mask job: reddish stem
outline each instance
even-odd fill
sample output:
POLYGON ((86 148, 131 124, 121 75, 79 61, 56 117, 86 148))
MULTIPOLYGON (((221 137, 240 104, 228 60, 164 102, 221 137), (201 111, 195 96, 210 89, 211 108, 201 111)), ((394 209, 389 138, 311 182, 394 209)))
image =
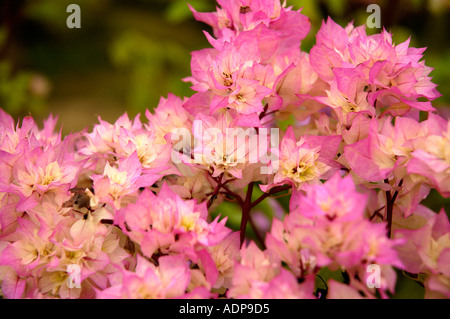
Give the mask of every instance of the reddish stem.
POLYGON ((218 179, 213 178, 217 183, 217 184, 208 202, 207 207, 208 208, 212 205, 215 199, 216 199, 219 192, 222 186, 223 186, 221 182, 222 180, 223 174, 221 174, 218 179))
POLYGON ((234 197, 238 202, 241 207, 243 207, 244 203, 244 202, 241 197, 229 189, 227 186, 223 185, 222 184, 222 188, 226 191, 226 195, 227 194, 230 196, 234 197))
POLYGON ((268 102, 264 107, 264 109, 262 113, 260 113, 259 118, 261 121, 265 116, 267 111, 269 106, 268 107, 268 102))
MULTIPOLYGON (((393 210, 396 199, 398 195, 399 191, 397 191, 399 190, 395 191, 394 195, 392 196, 390 191, 386 191, 386 211, 387 231, 387 237, 391 239, 392 228, 393 210)), ((403 179, 402 181, 401 179, 397 187, 401 187, 403 183, 403 179)), ((385 179, 385 183, 389 183, 388 179, 385 179)))
MULTIPOLYGON (((247 192, 246 197, 244 201, 239 197, 234 196, 239 200, 240 200, 240 204, 242 208, 242 216, 240 228, 240 243, 242 248, 245 237, 245 231, 247 223, 250 218, 250 213, 251 209, 268 197, 279 192, 290 189, 291 187, 290 185, 286 185, 273 188, 269 192, 265 193, 253 202, 251 201, 252 197, 254 183, 252 181, 249 185, 247 192)), ((258 233, 254 224, 252 226, 262 245, 264 245, 264 241, 262 239, 261 234, 258 233)))
POLYGON ((263 194, 263 195, 253 202, 251 204, 252 207, 254 207, 264 200, 266 198, 277 193, 281 192, 285 190, 289 190, 291 187, 291 185, 286 185, 282 186, 279 186, 272 189, 268 192, 263 194))
POLYGON ((242 215, 240 229, 240 246, 242 247, 243 244, 245 239, 245 232, 247 224, 249 219, 250 213, 250 211, 252 207, 252 202, 251 202, 254 184, 254 182, 251 182, 248 186, 247 194, 242 206, 242 215))

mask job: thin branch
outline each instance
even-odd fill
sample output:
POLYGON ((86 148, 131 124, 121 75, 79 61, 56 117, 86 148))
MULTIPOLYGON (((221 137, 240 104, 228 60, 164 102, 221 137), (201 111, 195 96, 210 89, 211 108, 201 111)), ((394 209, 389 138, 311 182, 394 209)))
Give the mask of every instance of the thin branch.
POLYGON ((266 113, 268 109, 268 103, 266 103, 266 106, 265 104, 263 112, 259 115, 259 119, 262 120, 266 114, 266 113))
POLYGON ((240 229, 240 246, 242 247, 243 244, 245 239, 245 232, 247 224, 249 219, 250 211, 252 207, 252 202, 251 202, 254 185, 254 182, 251 182, 248 186, 246 197, 244 203, 243 201, 242 209, 242 213, 240 229))
POLYGON ((235 198, 241 207, 244 205, 244 202, 241 197, 232 191, 226 186, 223 185, 222 187, 226 192, 227 195, 232 196, 235 198))
MULTIPOLYGON (((397 189, 392 197, 392 201, 393 203, 395 202, 397 197, 399 193, 399 192, 397 189)), ((403 179, 401 180, 400 181, 397 187, 401 187, 403 183, 403 179)))
MULTIPOLYGON (((388 190, 385 192, 386 200, 386 211, 387 231, 387 237, 390 238, 391 232, 391 228, 393 212, 392 198, 390 190, 388 190)), ((389 184, 389 180, 387 179, 385 179, 385 183, 388 184, 389 184)))
POLYGON ((265 193, 260 197, 253 202, 251 203, 251 207, 254 207, 264 200, 266 198, 270 196, 283 191, 288 190, 291 188, 291 185, 286 185, 282 186, 276 187, 270 190, 269 192, 265 193))
POLYGON ((214 178, 213 178, 217 183, 217 184, 208 202, 207 207, 208 208, 212 205, 215 199, 216 199, 219 192, 222 186, 221 181, 223 177, 223 174, 221 174, 218 179, 214 178))
POLYGON ((385 205, 383 205, 383 206, 376 210, 374 212, 370 218, 368 219, 371 221, 373 220, 375 216, 377 216, 381 218, 383 221, 384 217, 384 216, 380 214, 380 211, 384 209, 385 207, 385 205))
MULTIPOLYGON (((386 211, 387 231, 387 237, 391 239, 392 228, 393 210, 396 198, 397 198, 399 191, 395 191, 394 195, 392 197, 391 192, 390 190, 386 192, 386 211)), ((401 179, 397 187, 401 187, 403 183, 403 179, 402 181, 401 179)), ((389 183, 388 179, 385 179, 385 183, 389 183)))

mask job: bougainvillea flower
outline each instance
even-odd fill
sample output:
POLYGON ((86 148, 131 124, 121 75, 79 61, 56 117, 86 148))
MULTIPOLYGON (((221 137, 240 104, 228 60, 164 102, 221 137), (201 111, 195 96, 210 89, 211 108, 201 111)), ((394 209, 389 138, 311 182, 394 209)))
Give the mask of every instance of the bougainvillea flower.
POLYGON ((297 141, 292 127, 289 127, 280 143, 280 149, 278 163, 279 167, 273 178, 273 182, 268 185, 262 185, 260 189, 266 190, 277 185, 287 184, 291 184, 294 188, 299 189, 308 184, 318 184, 321 179, 327 179, 332 176, 340 166, 334 161, 342 136, 316 136, 310 135, 303 137, 297 141))
POLYGON ((134 240, 141 245, 141 249, 145 255, 150 257, 158 250, 165 252, 173 252, 184 253, 195 258, 195 250, 201 247, 207 247, 216 245, 231 231, 225 227, 226 217, 219 222, 219 216, 211 224, 206 221, 207 216, 206 203, 197 206, 194 200, 185 201, 173 192, 167 185, 163 185, 157 197, 150 190, 144 190, 139 196, 136 203, 130 205, 117 211, 115 219, 118 225, 134 240))
POLYGON ((132 272, 125 270, 122 271, 122 279, 120 283, 101 291, 98 291, 97 298, 104 299, 158 299, 181 298, 185 293, 187 287, 190 281, 190 272, 188 262, 180 255, 176 256, 164 256, 159 258, 157 267, 144 258, 139 256, 137 262, 136 270, 132 272))
POLYGON ((426 224, 416 229, 400 229, 395 232, 395 237, 405 239, 405 244, 397 247, 398 253, 408 272, 413 273, 421 273, 427 275, 424 283, 426 287, 426 297, 431 298, 450 298, 450 287, 449 283, 450 273, 449 265, 450 251, 450 223, 443 209, 439 214, 435 214, 428 219, 426 224))
POLYGON ((431 113, 429 118, 424 124, 428 131, 428 135, 419 141, 420 147, 414 150, 411 154, 412 157, 407 166, 408 173, 414 173, 425 177, 430 185, 438 190, 442 195, 446 197, 450 196, 450 122, 446 121, 442 118, 431 113))

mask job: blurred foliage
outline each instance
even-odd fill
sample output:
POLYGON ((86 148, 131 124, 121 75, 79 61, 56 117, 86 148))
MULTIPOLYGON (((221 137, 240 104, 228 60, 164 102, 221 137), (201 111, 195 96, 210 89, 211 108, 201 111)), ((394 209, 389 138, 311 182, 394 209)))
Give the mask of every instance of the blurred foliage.
POLYGON ((397 280, 396 284, 395 293, 392 297, 394 299, 423 299, 425 294, 425 290, 423 285, 418 281, 413 279, 408 276, 403 272, 399 270, 396 270, 397 274, 397 280))
MULTIPOLYGON (((8 112, 15 114, 19 110, 24 110, 28 108, 31 111, 38 112, 42 111, 44 96, 48 93, 49 89, 48 83, 43 76, 27 71, 13 72, 12 67, 12 63, 7 59, 0 59, 0 106, 8 112)), ((4 47, 8 40, 8 32, 6 28, 2 26, 0 29, 0 48, 4 47)))
POLYGON ((178 94, 185 92, 184 83, 180 81, 180 74, 189 74, 189 62, 186 58, 190 53, 185 49, 169 39, 157 43, 153 41, 140 32, 133 30, 128 30, 119 35, 114 41, 110 49, 110 55, 114 65, 120 67, 120 71, 126 74, 129 80, 129 90, 126 99, 127 106, 133 111, 140 111, 146 108, 151 108, 155 101, 160 98, 160 92, 171 92, 178 94))
POLYGON ((7 61, 0 61, 0 104, 5 111, 15 114, 17 111, 28 110, 29 112, 41 114, 45 107, 45 96, 48 91, 48 83, 44 77, 30 72, 24 71, 13 73, 11 64, 7 61))
POLYGON ((343 283, 345 282, 345 279, 343 275, 343 272, 339 269, 333 271, 328 268, 329 267, 324 267, 320 269, 320 270, 316 275, 315 282, 315 286, 316 288, 315 293, 317 297, 323 298, 326 296, 328 289, 328 283, 330 279, 331 279, 338 282, 343 283))

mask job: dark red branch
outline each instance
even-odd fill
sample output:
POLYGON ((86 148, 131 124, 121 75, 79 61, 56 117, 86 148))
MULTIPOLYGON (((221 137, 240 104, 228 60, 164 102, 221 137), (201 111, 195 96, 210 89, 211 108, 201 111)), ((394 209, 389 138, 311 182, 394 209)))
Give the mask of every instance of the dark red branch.
POLYGON ((242 213, 240 229, 240 246, 242 247, 243 244, 245 239, 245 232, 247 224, 249 219, 250 211, 252 207, 252 202, 251 202, 254 185, 254 182, 251 182, 248 186, 246 197, 243 203, 242 208, 242 213))
POLYGON ((254 207, 264 200, 266 198, 270 196, 283 191, 288 190, 291 188, 291 185, 285 185, 283 186, 279 186, 272 189, 268 192, 263 194, 263 195, 253 202, 251 204, 252 207, 254 207))
POLYGON ((214 179, 217 183, 217 184, 209 200, 208 199, 207 208, 208 208, 212 205, 214 201, 217 197, 220 190, 222 186, 221 181, 223 177, 223 174, 221 174, 218 179, 214 178, 214 179))
MULTIPOLYGON (((386 212, 387 232, 387 237, 391 239, 392 228, 393 210, 395 202, 399 192, 398 190, 394 192, 394 195, 391 195, 391 191, 389 190, 390 191, 386 191, 386 212)), ((403 179, 402 181, 401 179, 397 187, 401 187, 403 183, 403 179)), ((385 179, 385 183, 389 183, 388 179, 385 179)))

